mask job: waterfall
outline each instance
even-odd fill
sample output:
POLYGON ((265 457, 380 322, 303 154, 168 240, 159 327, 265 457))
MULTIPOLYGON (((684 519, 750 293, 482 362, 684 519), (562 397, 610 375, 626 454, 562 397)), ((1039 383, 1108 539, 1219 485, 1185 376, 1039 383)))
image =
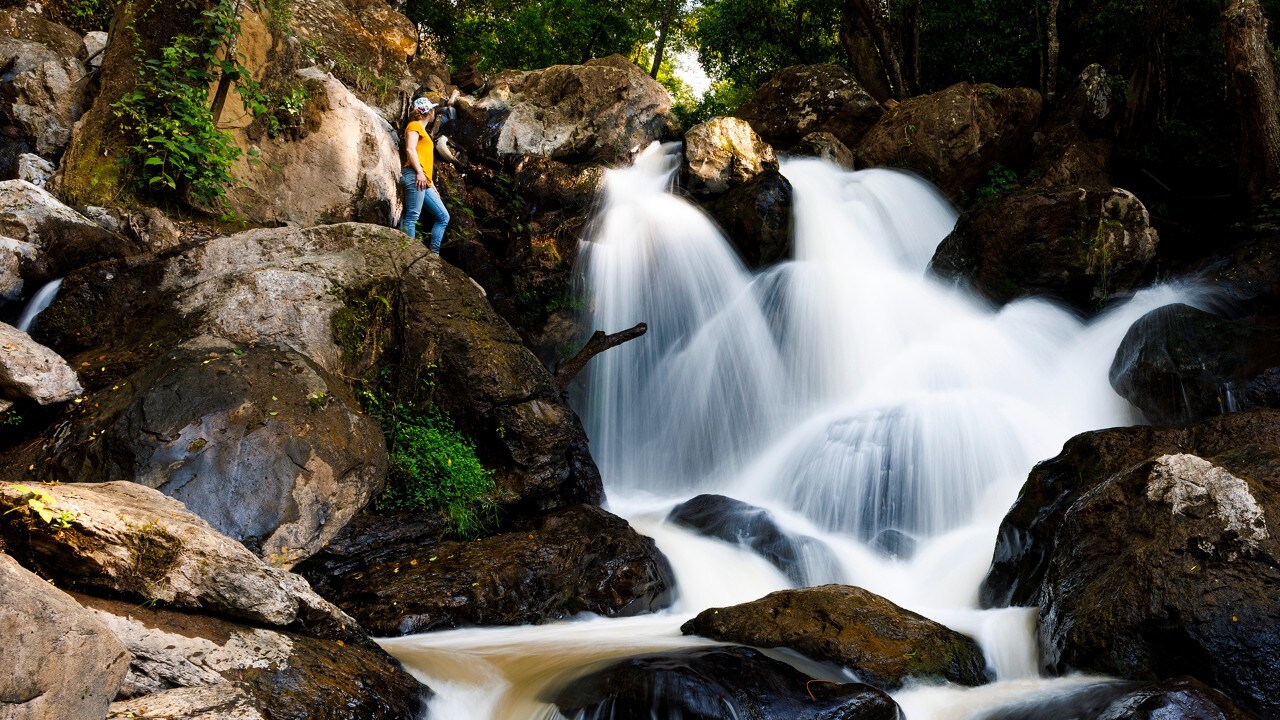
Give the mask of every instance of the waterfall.
POLYGON ((63 281, 62 279, 57 279, 45 284, 30 300, 19 318, 15 327, 25 332, 29 332, 39 314, 49 307, 55 299, 63 281))
POLYGON ((521 712, 478 711, 466 717, 559 717, 538 699, 542 690, 608 658, 702 642, 677 635, 680 622, 708 607, 751 600, 791 584, 784 574, 747 549, 702 537, 663 521, 671 507, 701 492, 719 493, 768 509, 786 532, 811 539, 834 563, 817 563, 811 576, 858 585, 978 639, 999 682, 982 689, 908 688, 895 695, 915 720, 963 716, 972 710, 1044 695, 1083 681, 1039 679, 1034 609, 977 610, 977 590, 991 560, 997 527, 1035 462, 1053 456, 1070 436, 1086 430, 1135 423, 1138 414, 1109 385, 1107 368, 1128 326, 1154 307, 1198 300, 1191 289, 1168 285, 1147 289, 1089 322, 1047 300, 1023 299, 1000 308, 930 277, 926 268, 935 249, 956 223, 957 213, 927 181, 897 170, 846 171, 820 160, 788 159, 781 166, 794 191, 794 258, 753 274, 744 267, 713 221, 670 189, 679 158, 676 146, 653 145, 629 168, 609 171, 599 214, 582 246, 578 270, 587 295, 586 327, 614 332, 646 321, 649 334, 593 359, 583 396, 575 398, 609 494, 610 508, 655 540, 671 560, 679 587, 675 607, 646 619, 578 621, 534 628, 462 631, 394 640, 386 646, 443 692, 436 708, 487 705, 521 712), (442 669, 460 655, 483 666, 463 679, 442 669))

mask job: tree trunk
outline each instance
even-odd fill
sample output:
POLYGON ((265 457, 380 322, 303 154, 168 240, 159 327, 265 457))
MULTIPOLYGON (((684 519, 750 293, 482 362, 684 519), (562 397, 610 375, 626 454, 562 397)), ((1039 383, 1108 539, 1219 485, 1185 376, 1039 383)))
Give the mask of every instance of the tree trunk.
POLYGON ((1240 107, 1242 126, 1241 166, 1245 187, 1253 198, 1260 198, 1280 184, 1280 100, 1276 65, 1267 35, 1267 21, 1258 0, 1230 0, 1223 14, 1223 31, 1226 59, 1236 97, 1240 107))
POLYGON ((656 81, 663 58, 668 36, 669 30, 675 14, 676 0, 668 0, 659 29, 659 33, 655 48, 653 63, 650 75, 656 81))
POLYGON ((874 43, 879 55, 890 86, 892 95, 899 98, 906 97, 910 91, 904 77, 898 51, 891 31, 887 0, 845 0, 844 5, 845 24, 851 28, 861 24, 867 31, 874 43))
POLYGON ((851 71, 858 84, 878 102, 883 102, 894 95, 880 55, 873 41, 862 24, 851 18, 845 16, 842 20, 839 38, 851 71))
POLYGON ((609 335, 599 330, 595 331, 586 344, 574 357, 566 361, 557 368, 554 374, 557 385, 562 392, 585 366, 591 358, 604 351, 644 335, 647 331, 647 325, 642 322, 631 328, 609 335))
POLYGON ((1057 20, 1060 0, 1048 0, 1048 5, 1045 24, 1046 41, 1045 56, 1044 95, 1046 100, 1051 102, 1056 94, 1056 83, 1058 71, 1060 48, 1057 20))

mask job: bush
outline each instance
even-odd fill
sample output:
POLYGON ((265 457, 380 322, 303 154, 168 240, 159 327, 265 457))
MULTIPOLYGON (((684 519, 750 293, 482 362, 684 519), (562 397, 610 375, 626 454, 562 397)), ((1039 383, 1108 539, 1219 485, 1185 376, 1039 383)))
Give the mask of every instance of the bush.
POLYGON ((440 511, 448 518, 452 534, 464 538, 477 537, 492 523, 494 508, 490 495, 496 488, 491 472, 485 469, 477 458, 474 445, 455 429, 447 417, 438 412, 427 416, 401 417, 393 416, 384 420, 389 448, 389 474, 387 488, 376 503, 377 509, 419 512, 440 511))

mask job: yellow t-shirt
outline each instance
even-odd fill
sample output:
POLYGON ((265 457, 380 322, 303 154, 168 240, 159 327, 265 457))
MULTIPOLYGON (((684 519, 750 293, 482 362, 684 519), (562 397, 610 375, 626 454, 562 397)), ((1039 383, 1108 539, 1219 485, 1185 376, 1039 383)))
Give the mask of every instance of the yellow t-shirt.
MULTIPOLYGON (((428 179, 428 185, 433 184, 431 180, 433 173, 433 154, 434 144, 429 134, 421 122, 412 120, 407 126, 405 132, 405 140, 406 154, 408 150, 408 137, 410 132, 415 131, 419 134, 417 146, 417 153, 421 168, 428 179)), ((412 163, 406 159, 405 167, 411 167, 412 163)))

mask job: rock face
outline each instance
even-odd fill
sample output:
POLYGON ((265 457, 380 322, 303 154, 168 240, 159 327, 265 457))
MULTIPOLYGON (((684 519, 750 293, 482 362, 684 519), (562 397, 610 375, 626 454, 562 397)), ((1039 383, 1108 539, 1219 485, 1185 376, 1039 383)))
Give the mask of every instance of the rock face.
POLYGON ((1099 192, 1078 187, 1054 190, 1026 189, 995 198, 964 214, 951 234, 940 244, 931 264, 933 272, 943 277, 971 284, 979 293, 999 305, 1027 295, 1048 295, 1062 300, 1089 314, 1111 297, 1129 292, 1145 279, 1146 269, 1154 257, 1159 240, 1144 206, 1131 193, 1117 188, 1099 192))
POLYGON ((828 160, 850 171, 854 168, 855 158, 852 150, 832 134, 825 131, 818 131, 806 135, 795 145, 790 148, 789 154, 797 156, 814 157, 828 160))
POLYGON ((398 182, 402 163, 397 134, 390 124, 333 76, 316 68, 305 68, 297 73, 308 93, 308 124, 301 138, 283 133, 274 137, 264 136, 256 139, 257 157, 242 156, 234 172, 240 184, 231 189, 229 200, 233 208, 249 222, 310 225, 354 221, 394 226, 402 213, 398 182))
POLYGON ((178 347, 108 394, 79 419, 67 451, 58 455, 50 474, 82 482, 101 482, 124 477, 177 499, 216 528, 284 568, 318 550, 382 489, 387 465, 383 435, 374 420, 356 411, 357 404, 346 385, 295 351, 240 346, 221 339, 202 337, 178 347))
POLYGON ((1280 496, 1274 482, 1280 458, 1276 441, 1280 412, 1265 410, 1224 416, 1186 429, 1129 428, 1083 434, 1069 442, 1062 455, 1037 467, 1002 527, 994 561, 983 591, 984 602, 1039 605, 1043 665, 1054 673, 1078 670, 1149 680, 1189 674, 1221 690, 1247 710, 1271 717, 1279 711, 1276 656, 1280 641, 1277 631, 1280 548, 1266 520, 1280 510, 1280 496))
POLYGON ((828 132, 848 147, 856 147, 863 136, 880 118, 883 112, 878 103, 857 82, 848 71, 837 65, 799 65, 781 70, 758 90, 737 112, 764 140, 782 151, 788 151, 806 136, 815 132, 828 132))
MULTIPOLYGON (((78 56, 84 51, 80 36, 68 29, 48 21, 38 14, 15 8, 0 9, 0 68, 6 68, 0 83, 0 124, 12 125, 40 156, 57 158, 70 141, 72 127, 86 109, 86 92, 88 69, 78 56)), ((5 168, 0 167, 4 177, 13 177, 5 168)))
POLYGON ((80 395, 83 390, 74 371, 63 359, 51 350, 33 341, 28 334, 4 323, 0 323, 0 397, 16 400, 30 399, 42 405, 67 401, 80 395))
POLYGON ((1037 92, 1027 89, 1002 89, 995 86, 960 83, 937 93, 905 100, 877 122, 857 144, 857 160, 859 167, 889 166, 916 170, 953 198, 978 188, 996 162, 1013 166, 1029 147, 1041 112, 1042 99, 1037 92))
POLYGON ((1133 718, 1137 720, 1155 720, 1162 717, 1203 718, 1207 720, 1249 720, 1253 715, 1241 709, 1221 693, 1190 677, 1180 677, 1157 683, 1111 682, 1088 686, 1080 690, 1038 701, 1025 702, 998 709, 984 716, 989 720, 1031 720, 1048 717, 1073 717, 1082 720, 1110 720, 1116 718, 1133 718))
POLYGON ((0 660, 6 670, 0 676, 0 715, 6 718, 58 718, 68 720, 98 720, 106 714, 108 705, 115 696, 129 667, 130 653, 106 626, 64 593, 22 567, 9 556, 0 553, 0 629, 5 639, 0 645, 0 660))
POLYGON ((704 209, 713 217, 749 267, 759 268, 790 258, 792 251, 792 188, 788 180, 775 170, 766 170, 744 185, 735 188, 705 204, 704 209))
POLYGON ((536 71, 509 71, 500 74, 489 83, 490 91, 481 99, 480 110, 502 117, 493 148, 497 155, 536 154, 564 161, 591 160, 609 164, 624 162, 635 152, 652 142, 673 136, 676 124, 671 113, 671 100, 666 90, 636 65, 618 54, 577 65, 559 65, 536 71))
POLYGON ((380 635, 410 634, 467 625, 505 625, 537 623, 585 612, 617 617, 655 611, 669 604, 674 583, 670 565, 651 540, 634 532, 626 522, 597 507, 581 505, 553 513, 515 531, 467 543, 429 540, 401 547, 398 557, 382 556, 356 570, 333 575, 321 574, 326 566, 301 565, 300 571, 315 583, 319 591, 356 615, 363 626, 380 635))
POLYGON ((30 251, 22 264, 22 276, 26 282, 36 284, 62 276, 74 269, 102 259, 125 256, 139 250, 131 241, 104 229, 60 202, 47 191, 22 180, 0 181, 0 235, 28 244, 30 251))
POLYGON ((399 720, 421 717, 424 702, 431 694, 375 646, 339 644, 292 633, 250 627, 221 620, 144 607, 117 601, 81 597, 82 602, 126 645, 133 659, 117 700, 111 707, 111 717, 126 717, 130 711, 137 717, 203 717, 199 712, 223 705, 218 711, 231 717, 399 720))
POLYGON ((910 679, 940 679, 971 686, 987 683, 983 654, 975 641, 860 588, 837 585, 826 586, 774 592, 759 600, 730 607, 707 609, 681 627, 681 632, 760 647, 784 647, 794 649, 810 657, 847 667, 868 683, 891 691, 910 679))
POLYGON ((1269 372, 1280 366, 1280 324, 1273 318, 1249 318, 1234 320, 1180 304, 1160 308, 1145 315, 1131 326, 1118 349, 1110 371, 1111 383, 1118 393, 1140 408, 1149 421, 1163 425, 1181 425, 1199 421, 1225 412, 1274 404, 1268 399, 1269 372))
POLYGON ((589 720, 648 720, 653 717, 682 718, 686 720, 714 720, 730 716, 763 720, 896 720, 899 716, 897 706, 887 695, 869 686, 854 683, 812 682, 810 677, 753 649, 738 647, 719 647, 648 655, 626 660, 576 680, 557 694, 553 701, 565 716, 589 720))
POLYGON ((237 542, 219 534, 175 500, 135 483, 112 482, 97 484, 67 484, 35 488, 52 497, 51 511, 64 514, 68 527, 60 529, 22 510, 30 494, 29 486, 0 483, 0 504, 21 510, 1 516, 0 535, 14 556, 68 588, 152 602, 159 606, 222 615, 272 627, 302 629, 345 640, 362 636, 351 619, 315 594, 302 578, 265 564, 237 542))
POLYGON ((723 496, 704 494, 676 506, 667 517, 667 522, 731 543, 744 545, 759 554, 788 576, 791 581, 802 587, 827 582, 839 575, 838 560, 826 545, 810 537, 788 535, 776 522, 768 511, 741 501, 723 496))
POLYGON ((745 184, 766 170, 778 170, 778 163, 772 148, 759 137, 745 120, 729 117, 717 117, 693 127, 685 135, 683 172, 686 187, 696 195, 719 195, 732 188, 745 184))

